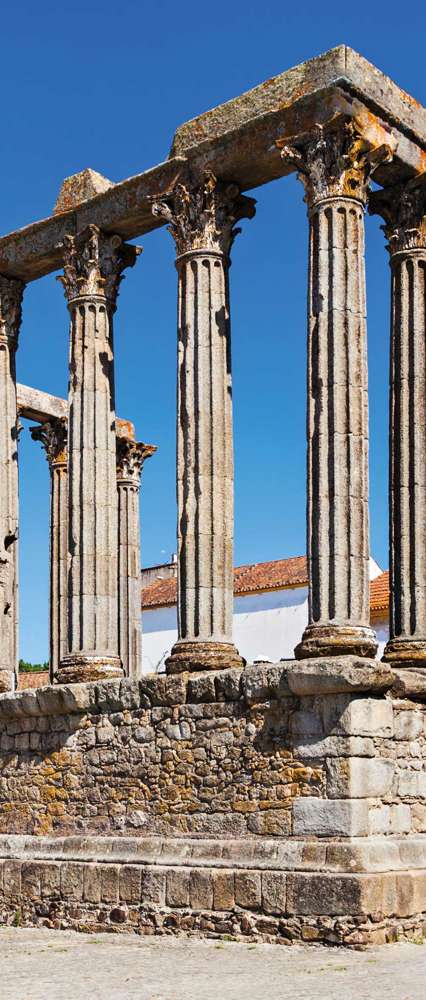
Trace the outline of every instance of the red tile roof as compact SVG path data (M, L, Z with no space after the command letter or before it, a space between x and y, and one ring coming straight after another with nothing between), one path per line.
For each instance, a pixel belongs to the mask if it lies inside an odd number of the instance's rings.
M234 595L238 596L258 592L307 585L308 580L307 571L307 561L305 556L295 557L267 562L241 566L234 569ZM158 579L142 590L142 607L147 608L153 608L172 605L176 603L177 595L177 583L175 578L168 579Z
M234 568L234 596L241 596L249 594L302 586L307 586L308 580L306 556L300 556L279 560L242 566ZM142 605L143 609L173 606L177 601L177 582L175 578L158 579L142 590ZM388 610L389 604L389 574L387 570L370 583L370 601L371 613Z
M372 615L382 611L388 611L390 595L389 590L389 571L384 571L381 575L375 578L370 584L370 611Z

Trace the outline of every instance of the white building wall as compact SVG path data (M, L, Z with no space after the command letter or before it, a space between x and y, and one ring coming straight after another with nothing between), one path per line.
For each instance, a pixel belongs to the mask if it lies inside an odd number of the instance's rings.
M266 658L274 662L293 658L295 646L300 640L308 620L308 587L298 587L234 598L234 641L239 651L248 662L261 658ZM177 638L177 613L176 606L144 611L142 617L143 641L143 673L164 670L164 662ZM379 658L389 635L388 624L385 620L375 625L379 642Z

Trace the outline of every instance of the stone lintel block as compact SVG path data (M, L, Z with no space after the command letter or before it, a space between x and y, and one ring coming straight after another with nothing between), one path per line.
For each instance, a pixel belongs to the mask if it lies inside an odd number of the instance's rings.
M340 758L326 759L327 785L327 796L332 799L380 798L385 795L391 790L395 771L395 764L391 760L376 758L363 758L348 757Z
M369 833L368 820L368 803L362 799L340 799L328 800L311 797L304 797L295 799L293 806L293 835L298 836L308 835L327 836L365 836Z
M57 215L74 209L83 203L99 194L103 193L115 185L102 175L90 168L86 168L78 173L77 173L66 178L63 182L55 205L53 214Z
M391 669L384 664L373 659L366 659L355 656L348 655L340 657L320 657L294 661L287 668L287 681L291 692L298 697L306 697L323 694L332 694L367 691L384 692L391 688L393 681L393 674Z

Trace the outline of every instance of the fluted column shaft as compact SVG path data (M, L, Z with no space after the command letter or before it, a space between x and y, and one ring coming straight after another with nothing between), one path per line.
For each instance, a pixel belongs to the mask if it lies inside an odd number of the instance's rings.
M16 352L21 319L21 305L24 286L20 281L0 276L0 474L1 478L0 487L0 693L15 689L17 682L18 660L18 532L19 510L18 483L18 439L16 385Z
M45 450L50 472L50 522L49 526L50 546L50 563L49 570L50 586L49 619L50 679L54 684L61 660L67 655L68 649L67 619L68 597L68 521L67 420L63 418L53 418L48 421L31 429L32 438L41 442Z
M177 492L178 516L178 641L166 663L167 672L243 665L232 641L233 602L233 457L231 359L228 273L230 248L235 234L234 226L238 219L254 215L254 201L241 196L236 185L222 185L211 175L185 185L179 184L169 198L154 209L168 221L177 246L178 293Z
M68 451L68 531L69 535L68 654L62 660L57 676L58 683L122 675L122 668L118 650L118 560L117 549L118 527L118 503L116 477L115 403L114 392L113 317L121 271L136 260L137 248L123 245L120 238L105 236L93 225L76 237L68 237L64 245L65 264L63 282L71 316Z
M142 668L141 590L140 504L140 485L143 462L156 451L156 447L124 438L117 437L117 479L118 501L118 634L119 652L125 676L136 678L140 676Z
M390 620L390 637L384 652L383 660L404 666L426 666L426 186L425 182L412 181L403 186L375 193L371 199L370 210L384 216L391 268L391 357L390 380L390 587L391 597Z
M361 142L356 123L344 119L327 128L320 128L312 135L281 143L283 157L296 166L306 191L310 228L308 315L308 388L307 541L309 568L309 621L301 641L295 650L296 657L351 654L374 656L378 645L369 623L368 421L364 239L364 215L371 164L389 153L385 150L377 157L378 149L364 137Z

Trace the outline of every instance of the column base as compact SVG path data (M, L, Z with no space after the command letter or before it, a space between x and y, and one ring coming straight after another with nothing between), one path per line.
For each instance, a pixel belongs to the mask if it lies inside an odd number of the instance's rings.
M295 656L297 660L311 657L353 655L368 658L374 658L377 651L378 645L375 633L371 627L342 625L320 625L310 624L305 630L301 641L295 648Z
M14 675L11 671L5 670L0 670L0 694L9 692L14 690L15 686L14 679Z
M187 671L218 670L229 668L243 668L245 662L232 643L208 642L193 640L177 642L173 647L170 655L165 662L167 674L174 674Z
M426 667L426 640L409 637L396 637L389 640L385 648L383 655L382 660L393 665L408 668L417 668Z
M118 679L124 677L124 673L120 657L111 655L91 654L78 653L69 655L63 658L54 679L54 684L64 684L111 679Z

